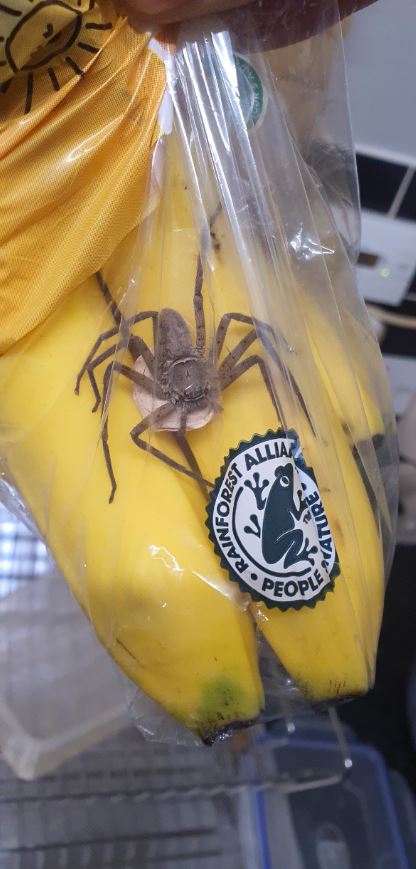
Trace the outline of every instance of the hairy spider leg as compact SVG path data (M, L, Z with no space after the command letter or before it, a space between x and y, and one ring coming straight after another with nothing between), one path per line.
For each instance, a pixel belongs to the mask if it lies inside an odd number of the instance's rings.
M101 401L101 397L94 372L95 368L108 358L115 355L118 349L122 349L128 346L127 340L114 344L94 359L92 350L88 356L77 377L75 391L78 396L82 379L86 372L89 378L92 389L96 400L92 410L93 414L97 410ZM98 338L93 349L95 353L97 348L101 342ZM110 330L103 334L110 338ZM118 331L118 327L116 327L116 334Z
M117 485L113 469L110 451L108 443L108 418L109 414L107 406L111 375L113 371L117 371L148 392L154 394L158 387L155 381L119 362L115 361L107 366L103 380L103 391L102 416L106 413L102 426L101 433L101 437L106 464L112 488L109 499L109 504L113 501ZM166 405L161 406L166 408Z
M157 311L148 310L135 315L129 318L125 318L117 304L114 300L101 272L97 272L96 277L102 293L111 311L113 318L118 325L120 330L121 338L124 339L124 331L128 334L129 338L128 347L134 360L142 356L150 372L154 377L154 355L144 340L139 336L131 335L131 327L136 324L152 317L153 325L153 338L154 346L156 346L158 317L159 315Z
M141 439L139 435L156 423L160 421L171 412L173 408L170 401L165 403L145 417L130 433L134 443L140 448L148 452L174 469L194 479L203 487L212 487L212 483L203 478L196 459L185 437L179 433L173 432L175 439L191 466L192 471L172 459L166 454L154 447L146 441ZM118 362L108 365L104 375L103 392L103 414L106 410L111 374L115 370L150 393L154 393L156 387L156 397L163 397L157 383L144 375ZM101 435L104 455L111 484L111 491L109 499L109 504L113 501L117 486L108 441L108 411L102 426Z
M201 473L195 457L184 435L180 432L172 432L178 444L194 470L187 468L169 457L168 455L154 447L139 436L172 410L172 404L169 402L164 405L144 418L139 424L134 427L130 434L135 445L159 459L172 468L186 475L197 482L201 485L212 488L213 484L204 478Z
M217 330L216 346L217 356L218 359L222 351L229 326L232 321L240 322L249 325L254 326L263 345L270 358L275 362L283 376L287 378L288 382L294 393L311 428L313 433L315 433L314 427L308 410L295 378L282 362L273 344L271 339L275 338L275 332L272 326L249 316L234 312L223 314ZM277 412L278 418L280 421L281 414ZM273 401L275 408L277 403ZM226 356L224 362L228 361ZM270 376L269 377L269 383L271 383ZM231 350L229 357L233 352Z
M218 374L221 381L222 375L231 370L241 358L246 351L257 338L257 333L255 329L251 329L227 355L221 364L218 369Z
M253 354L237 364L232 368L225 369L220 376L221 389L224 390L230 386L240 377L252 367L258 365L264 382L276 413L279 420L280 416L269 372L265 361L257 354Z
M130 335L110 347L93 360L87 360L78 375L75 389L75 393L79 395L79 390L81 379L87 372L96 401L92 409L93 414L97 410L101 402L101 397L94 371L104 361L117 353L120 349L128 349L135 360L142 356L153 375L153 369L154 357L147 345L137 336Z
M198 463L196 457L191 448L188 441L185 436L184 432L179 431L177 432L172 432L172 434L194 474L196 475L195 478L199 485L205 500L208 500L207 484L203 477ZM209 487L213 489L213 483L208 483Z
M77 376L75 389L75 393L79 394L80 383L84 375L88 369L96 353L103 342L108 339L117 335L120 327L116 326L104 332L98 337L81 368Z
M99 336L87 357L77 377L75 389L75 393L79 394L80 384L83 377L87 372L95 398L95 403L91 411L96 412L100 404L101 397L95 376L94 369L108 358L115 354L119 349L128 348L134 360L142 356L150 372L154 377L154 355L146 343L140 336L132 335L129 329L134 325L152 317L153 325L153 334L156 335L158 312L154 311L148 311L142 312L128 319L124 319L119 308L113 300L102 275L98 272L96 276L104 297L110 308L114 319L118 325L106 331ZM96 353L103 342L109 338L120 333L120 340L94 359Z
M198 258L196 275L193 301L194 309L196 332L196 348L201 352L205 350L206 340L206 329L204 307L202 294L203 278L203 272L201 256L199 254Z
M156 346L158 311L146 311L134 316L130 318L124 318L122 312L112 296L108 286L103 277L102 273L99 270L95 275L101 291L106 302L109 307L115 322L122 331L126 325L130 326L140 321L137 318L149 317L153 317L153 334L154 346Z

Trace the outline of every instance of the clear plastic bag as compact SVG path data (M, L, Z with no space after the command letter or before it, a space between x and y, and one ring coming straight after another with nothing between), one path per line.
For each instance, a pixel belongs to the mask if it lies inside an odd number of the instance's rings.
M357 188L345 92L341 34L333 3L326 30L324 13L315 37L274 49L265 43L260 4L181 27L174 45L153 40L131 51L131 70L120 73L131 86L124 114L113 109L112 127L97 128L95 144L79 139L79 167L99 168L98 185L105 185L106 136L117 134L121 150L145 121L149 169L147 191L134 213L134 172L118 185L106 214L107 236L89 223L77 285L70 270L61 300L54 299L50 316L8 349L0 360L1 454L58 564L104 645L129 677L169 713L205 742L267 716L366 692L373 682L385 582L393 552L397 493L397 463L394 419L380 352L355 286L354 259L358 242ZM106 65L104 45L98 71L92 66L84 76L117 81L116 54ZM142 732L161 732L160 715L144 720L134 703ZM145 80L152 83L153 110L146 116ZM161 62L166 70L166 89L160 86ZM270 18L270 32L283 25ZM126 189L131 199L125 220Z

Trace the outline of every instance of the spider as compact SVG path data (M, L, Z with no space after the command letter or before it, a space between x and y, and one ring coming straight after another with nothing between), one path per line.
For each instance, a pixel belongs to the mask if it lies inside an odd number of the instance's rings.
M126 319L113 299L100 271L95 274L103 296L109 307L116 325L99 335L77 376L75 391L78 395L82 379L87 373L96 400L91 412L96 412L101 402L103 414L106 408L112 372L116 371L133 382L133 399L143 412L144 396L150 397L150 410L129 433L135 445L180 472L197 481L206 496L213 484L202 476L197 460L186 438L186 431L207 424L215 412L220 411L220 394L253 366L258 367L278 418L279 414L267 364L258 352L241 359L259 335L266 350L282 368L272 344L274 333L270 326L240 313L230 312L221 317L212 346L207 348L205 317L202 293L203 279L202 263L199 255L197 265L193 299L196 334L194 343L189 327L180 313L172 308L163 308L160 312L148 310ZM188 466L177 462L142 438L143 433L150 428L170 431L181 451ZM221 355L229 326L232 320L252 327L220 363L216 364ZM101 436L104 455L111 486L109 504L113 501L117 487L108 440L108 413L102 425ZM106 367L103 379L103 393L101 397L94 370L123 347L129 351L133 364L129 366L113 358ZM143 339L132 332L132 327L146 320L152 320L155 352L153 352ZM118 335L118 341L103 352L99 352L103 342Z

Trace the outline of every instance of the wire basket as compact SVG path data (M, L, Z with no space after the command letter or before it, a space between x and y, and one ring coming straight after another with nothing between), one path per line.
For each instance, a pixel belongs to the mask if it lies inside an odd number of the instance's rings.
M11 780L3 767L0 790L2 832L0 851L0 869L82 869L107 869L154 866L163 867L242 867L238 831L231 816L232 806L226 805L221 812L214 798L204 797L191 800L169 795L185 781L202 783L204 776L212 779L212 758L204 752L197 752L198 757L187 751L183 753L137 745L135 740L124 737L123 742L110 742L63 767L61 771L33 783ZM167 794L163 801L149 799L149 792Z
M289 740L295 725L288 719L286 730L279 739L264 739L262 727L211 748L148 743L133 729L127 730L125 701L111 664L60 577L51 573L47 552L34 533L0 507L0 618L1 636L0 743L5 755L0 762L0 869L146 869L151 866L178 869L262 869L260 833L256 818L256 801L259 791L291 792L325 786L341 780L349 766L348 750L335 714L331 712L331 727L338 741L337 763L332 771L288 766L278 748ZM47 772L35 781L20 780L15 774L28 778ZM117 735L98 743L102 737L122 729Z
M282 768L278 747L288 738L263 741L260 730L251 737L245 735L213 748L185 748L145 743L135 731L126 731L64 765L59 771L31 783L16 779L3 762L0 768L0 816L1 822L0 869L125 869L155 866L165 869L234 869L256 869L261 866L259 832L255 817L255 799L259 790L289 791L326 786L341 780L348 765L340 753L333 771L320 775L319 770Z
M0 749L19 777L30 778L40 775L126 726L128 720L124 687L113 663L99 643L91 627L72 596L65 582L55 569L44 545L34 531L0 505Z

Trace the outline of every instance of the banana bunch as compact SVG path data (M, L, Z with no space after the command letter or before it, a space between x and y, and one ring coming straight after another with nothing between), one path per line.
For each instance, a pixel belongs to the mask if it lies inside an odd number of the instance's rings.
M259 629L292 679L310 700L322 701L365 692L372 682L384 591L384 568L378 523L352 450L356 442L383 432L383 421L363 382L357 388L337 337L329 332L320 313L309 300L304 311L314 366L313 378L301 358L292 360L292 374L304 401L295 401L293 390L272 358L267 360L279 400L274 402L258 364L248 366L219 396L220 406L211 419L196 421L185 434L204 481L213 482L219 477L225 457L242 443L284 426L297 431L306 466L313 468L337 552L339 574L323 599L310 606L282 609L252 595L229 577L211 543L206 526L206 493L196 479L177 470L185 458L175 434L156 425L142 435L153 448L169 458L170 464L138 446L130 435L142 418L133 394L138 385L122 372L135 362L117 332L110 295L121 308L120 288L130 284L124 317L170 308L183 316L197 341L193 298L199 252L186 183L177 160L172 161L168 196L152 221L152 230L132 276L137 234L128 236L99 275L88 278L47 320L0 359L0 451L58 565L105 647L124 671L171 714L208 743L220 733L256 720L265 704L255 635ZM202 287L206 331L211 344L222 316L230 312L249 315L246 295L230 245L225 219L221 214L215 223L212 268ZM97 404L87 369L76 385L85 359L100 360L92 370L102 399L106 370L116 360L108 405L91 410ZM240 345L251 326L237 318L230 322L221 358ZM100 436L104 422L108 427L108 446L117 487L110 503L111 483ZM130 328L155 350L153 321L150 316ZM254 354L268 358L259 339L240 354L240 362ZM282 321L282 334L290 327Z

